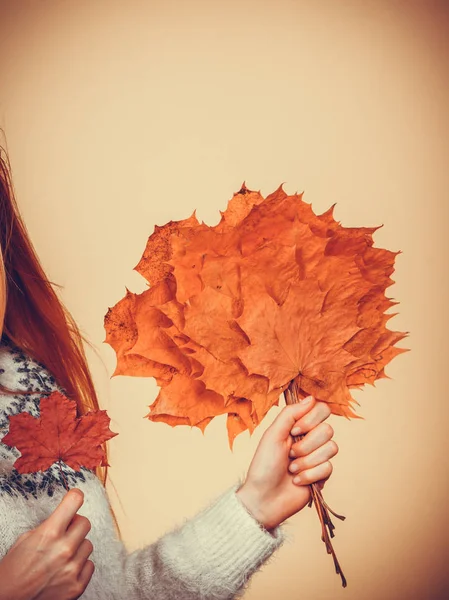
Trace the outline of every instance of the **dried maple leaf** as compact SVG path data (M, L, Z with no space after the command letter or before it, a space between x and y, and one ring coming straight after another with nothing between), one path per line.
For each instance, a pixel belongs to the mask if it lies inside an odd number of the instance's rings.
M229 202L218 225L211 227L197 221L195 213L188 219L156 227L136 268L152 286L139 296L129 292L105 316L106 340L117 353L117 366L114 375L154 376L161 389L147 416L151 420L199 427L203 431L214 416L226 414L230 447L236 435L246 430L253 431L273 405L278 404L280 394L295 386L296 398L312 395L318 400L328 402L334 415L362 418L351 410L351 390L385 377L384 367L396 355L407 350L394 345L408 334L387 330L386 323L393 315L384 312L396 303L385 295L385 289L391 285L396 253L373 247L373 234L378 228L345 228L333 218L333 208L318 216L299 194L287 195L281 187L265 198L244 186Z
M9 417L9 432L2 438L2 443L11 446L15 446L22 454L14 464L18 472L22 474L48 470L54 463L62 462L78 472L82 466L92 470L98 466L108 466L102 444L117 435L109 430L110 419L107 415L105 410L92 411L78 418L76 414L76 402L69 399L59 392L54 392L47 397L43 397L40 401L40 418L35 418L26 411Z

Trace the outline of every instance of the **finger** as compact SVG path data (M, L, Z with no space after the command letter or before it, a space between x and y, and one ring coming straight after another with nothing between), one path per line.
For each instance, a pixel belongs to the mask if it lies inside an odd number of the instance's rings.
M314 401L313 397L307 397L300 402L286 406L282 410L265 433L271 436L275 439L281 441L288 439L292 428L296 422L311 410L314 405Z
M300 417L299 421L294 424L291 430L291 434L294 436L308 432L330 416L331 412L329 404L325 402L317 401L313 409Z
M51 515L39 526L46 529L51 528L58 534L62 534L66 531L74 516L83 504L84 500L84 495L82 491L76 488L75 488L68 491L67 493Z
M292 461L289 466L289 471L292 473L300 473L305 470L310 469L319 465L330 459L336 455L338 451L338 447L334 441L330 440L325 444L306 456L298 458Z
M67 543L73 548L75 552L82 543L91 529L91 524L89 520L85 517L77 514L73 518L67 530L66 539Z
M308 469L293 477L293 483L299 485L308 485L316 482L322 479L328 479L333 471L332 462L327 461L318 466Z
M91 579L95 569L94 563L90 560L87 560L84 565L82 569L78 578L78 580L82 586L84 591Z
M93 545L91 541L87 539L84 539L72 560L76 569L79 574L78 577L80 576L86 562L89 557L93 551Z
M292 445L290 452L290 457L300 457L309 454L333 438L334 432L332 426L328 423L321 422L304 436L302 439Z

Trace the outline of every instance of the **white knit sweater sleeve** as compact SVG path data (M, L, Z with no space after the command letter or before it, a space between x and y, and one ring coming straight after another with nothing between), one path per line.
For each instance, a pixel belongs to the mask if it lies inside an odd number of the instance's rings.
M87 517L92 524L88 537L93 543L91 559L95 565L95 572L81 600L230 600L242 596L252 574L263 565L287 537L284 525L279 526L271 533L265 530L247 510L236 494L241 481L227 490L213 502L194 516L146 547L130 553L116 535L106 490L93 472L83 468L78 473L66 465L54 465L44 472L20 475L13 466L20 452L3 444L2 440L9 427L8 416L26 411L35 417L39 417L41 396L60 388L46 369L25 355L20 349L0 343L0 383L10 389L32 391L32 394L0 394L0 561L20 535L35 528L52 514L66 493L64 485L81 489L84 493L84 502L78 513Z
M236 494L239 484L229 489L210 505L179 527L160 538L156 543L125 556L125 579L129 597L141 600L228 600L240 597L245 591L251 575L262 566L284 541L285 533L281 525L269 533L252 517Z

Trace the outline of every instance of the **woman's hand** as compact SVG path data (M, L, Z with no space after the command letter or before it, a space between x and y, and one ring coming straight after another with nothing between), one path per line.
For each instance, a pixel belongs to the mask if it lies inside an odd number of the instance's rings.
M270 427L264 432L250 466L244 483L236 493L251 514L268 530L273 529L285 520L305 507L309 503L311 492L308 484L319 482L320 490L332 472L332 465L328 460L338 453L338 445L331 439L334 433L333 429L329 423L324 423L331 413L329 405L309 397L298 403L284 407ZM305 434L304 438L294 444L292 435ZM301 432L295 432L298 427Z
M0 562L0 600L75 600L85 591L94 571L94 565L88 558L93 551L92 543L85 538L91 527L89 519L76 514L85 500L82 490L72 489L66 495L50 517L33 530L22 534Z

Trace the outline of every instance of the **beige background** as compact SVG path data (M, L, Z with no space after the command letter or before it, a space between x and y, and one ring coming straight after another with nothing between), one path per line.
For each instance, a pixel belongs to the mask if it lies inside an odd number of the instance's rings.
M336 216L346 226L385 225L375 235L376 245L404 252L397 258L396 283L388 292L402 303L390 327L412 332L404 345L413 350L397 358L386 371L392 378L356 394L364 421L330 417L340 451L333 460L334 472L323 493L332 508L348 517L344 523L336 520L335 548L349 582L344 590L322 543L316 511L306 508L288 522L295 541L283 547L273 562L254 576L247 599L433 600L447 597L448 512L448 418L447 371L448 307L449 11L449 2L347 1L190 1L13 0L0 2L0 125L5 129L18 199L38 251L51 279L63 285L62 297L100 354L88 354L103 407L107 408L120 435L111 442L111 475L118 494L109 489L129 549L149 543L201 508L245 472L262 433L280 409L274 407L258 432L237 437L233 454L228 449L224 417L213 420L203 437L199 430L150 423L142 418L158 393L153 379L109 378L115 364L114 352L104 342L104 312L124 295L125 285L139 293L146 284L134 270L154 225L187 217L197 207L199 216L212 226L242 182L266 195L284 181L287 193L302 191L318 213L337 201Z

